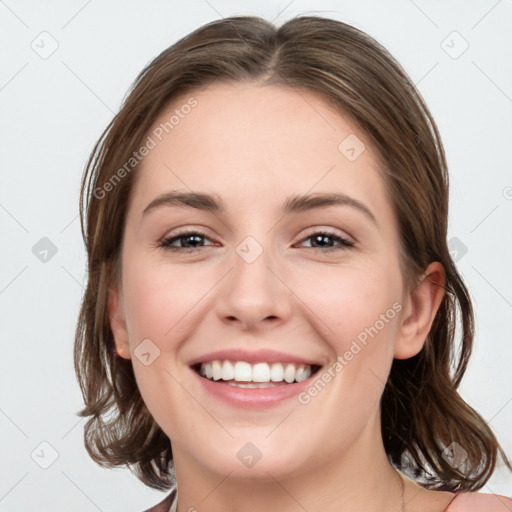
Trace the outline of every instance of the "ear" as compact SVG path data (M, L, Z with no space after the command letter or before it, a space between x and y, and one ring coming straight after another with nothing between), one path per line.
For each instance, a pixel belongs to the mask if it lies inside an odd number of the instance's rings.
M397 359L407 359L416 355L422 349L445 293L445 276L444 269L441 263L437 262L433 262L427 268L421 280L415 289L408 293L397 340L395 346L394 357Z
M131 359L128 335L126 324L122 299L118 290L110 290L108 298L108 309L110 325L114 338L117 354L121 357L127 359Z

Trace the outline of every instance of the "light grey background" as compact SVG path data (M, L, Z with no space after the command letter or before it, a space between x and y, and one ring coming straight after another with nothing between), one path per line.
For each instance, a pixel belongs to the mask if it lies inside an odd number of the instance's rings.
M83 422L75 415L82 403L72 364L73 338L85 271L85 256L77 218L79 185L84 163L96 139L117 110L129 86L146 63L179 38L208 21L236 14L256 14L281 22L296 14L311 13L334 17L361 28L384 44L406 69L423 94L439 126L447 152L451 176L450 240L454 250L458 249L458 265L470 289L476 309L477 333L474 354L460 393L493 427L508 454L512 454L512 270L512 59L512 0L450 1L402 0L386 1L264 1L192 0L188 2L68 0L44 2L0 0L0 148L0 224L1 230L0 275L1 346L0 429L1 434L0 511L19 512L34 508L43 511L140 511L162 499L163 494L144 487L127 469L105 470L92 463L83 446ZM512 496L512 474L499 469L483 491ZM55 255L43 253L45 236L58 248Z

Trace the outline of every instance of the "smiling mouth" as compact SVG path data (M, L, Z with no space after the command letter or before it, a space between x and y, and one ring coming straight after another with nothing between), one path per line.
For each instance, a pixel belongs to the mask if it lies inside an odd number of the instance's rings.
M214 360L212 361L199 363L192 366L192 369L201 377L211 381L236 387L245 388L266 388L299 383L309 378L319 370L321 366L315 365L287 363L270 363L262 362L251 364L245 361Z

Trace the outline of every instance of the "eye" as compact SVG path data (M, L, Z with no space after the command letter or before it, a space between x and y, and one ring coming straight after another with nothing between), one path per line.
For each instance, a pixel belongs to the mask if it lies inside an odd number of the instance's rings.
M206 234L199 231L184 231L162 240L159 246L163 248L175 251L187 252L191 252L200 248L200 247L216 245L215 243L208 244L202 243L206 240L211 240ZM312 234L303 239L302 243L309 240L311 241L309 247L315 249L326 252L345 249L354 246L353 242L335 233L327 231L320 231Z
M187 252L193 251L199 247L205 246L207 244L202 243L202 239L210 240L205 233L198 231L184 231L162 240L159 246L166 249ZM175 245L177 241L180 245ZM214 243L207 245L215 245Z
M327 252L346 249L354 246L355 243L335 233L327 231L321 231L319 232L315 232L303 239L302 243L311 239L310 246L311 248L319 250L323 252ZM338 245L334 245L333 241L339 244Z

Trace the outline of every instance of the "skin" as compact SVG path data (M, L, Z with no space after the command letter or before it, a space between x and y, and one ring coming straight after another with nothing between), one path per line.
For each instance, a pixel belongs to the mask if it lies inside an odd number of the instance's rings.
M145 158L136 177L129 204L123 241L121 282L109 295L109 314L118 356L132 360L139 389L152 416L172 441L179 493L179 512L194 508L200 512L213 511L396 511L401 509L400 479L386 457L381 438L379 401L394 358L410 358L421 350L443 296L444 272L439 262L431 263L416 289L408 290L400 273L397 222L379 170L379 157L365 134L313 93L253 84L215 84L193 94L198 104ZM213 399L199 384L186 362L216 349L269 348L320 361L326 369L348 350L357 336L397 302L403 307L308 405L292 399L274 407L247 411ZM365 204L375 216L376 224L354 207L340 205L284 215L280 207L291 194L342 192ZM217 214L188 207L164 206L142 213L153 199L170 190L216 193L226 205L226 213ZM442 512L453 497L451 493L427 491L405 478L406 511ZM200 229L207 235L188 252L159 247L160 241L184 230ZM355 243L352 248L341 246L334 238L327 241L337 249L328 253L309 237L326 229ZM252 236L264 250L254 262L248 264L235 250L246 236ZM357 159L349 161L337 146L352 133L367 147ZM143 339L150 339L161 354L147 367L132 353ZM250 469L240 462L236 453L249 441L261 451L261 459ZM156 127L189 98L176 100L155 122Z

